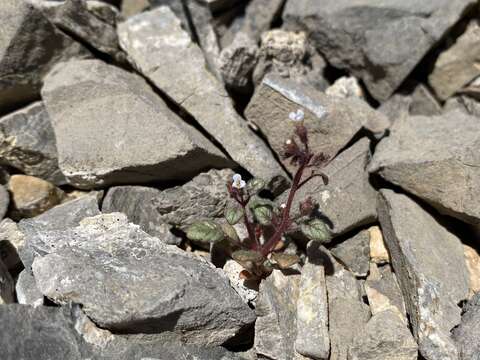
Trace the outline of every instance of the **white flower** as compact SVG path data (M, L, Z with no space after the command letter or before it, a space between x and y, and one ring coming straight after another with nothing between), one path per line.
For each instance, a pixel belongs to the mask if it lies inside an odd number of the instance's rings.
M286 208L286 204L284 203L283 202L280 206L280 208L285 209Z
M241 189L245 187L246 185L246 183L243 179L242 181L242 177L240 174L236 174L234 175L233 176L233 181L232 186L238 189Z
M295 112L291 112L289 115L290 120L297 122L303 121L304 119L305 114L304 114L303 110L299 109Z

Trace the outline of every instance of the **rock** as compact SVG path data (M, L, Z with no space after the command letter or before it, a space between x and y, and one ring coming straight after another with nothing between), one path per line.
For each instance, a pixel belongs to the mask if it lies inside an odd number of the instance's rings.
M322 170L329 178L329 184L325 186L321 178L316 177L299 189L295 196L292 207L292 216L298 215L298 204L309 196L319 205L319 210L334 236L341 235L358 227L375 222L376 216L376 192L369 182L368 175L365 169L370 157L369 140L363 138L342 153ZM285 192L276 200L279 204L284 203L289 193Z
M300 274L284 274L278 270L274 270L270 276L263 280L260 284L259 294L257 299L256 308L257 319L255 325L255 332L254 347L258 356L276 360L286 360L293 359L295 355L294 345L297 333L296 314L296 310L300 284Z
M225 273L229 279L231 285L240 296L244 302L254 308L255 308L256 304L256 300L258 295L258 286L255 284L251 284L248 280L240 278L240 273L245 269L235 261L228 259L223 267Z
M379 101L384 101L389 98L427 53L430 49L434 47L469 8L474 6L475 0L438 0L419 3L415 1L408 1L400 3L392 2L379 2L372 6L371 1L363 0L355 2L332 0L320 2L313 0L289 0L286 5L283 15L284 22L287 29L307 29L319 50L334 67L346 70L356 77L362 79L372 96Z
M309 131L309 142L311 150L317 154L322 152L329 157L333 157L346 146L349 142L371 118L384 118L378 113L361 100L352 98L348 99L327 96L308 86L302 85L290 80L272 76L268 76L257 89L245 112L245 114L249 121L257 125L279 157L283 153L285 141L292 137L294 128L289 118L289 114L300 109L305 113L305 125ZM286 168L293 172L294 168L290 163L288 159L282 162Z
M358 80L354 77L349 77L343 76L338 79L329 87L325 90L325 94L331 96L335 96L343 98L349 98L351 97L363 99L365 95L362 89Z
M369 243L370 253L370 257L371 261L377 264L381 264L390 263L390 257L387 249L384 242L383 235L381 229L377 226L373 226L368 229L370 242Z
M103 202L102 211L107 213L112 212L121 212L127 215L130 221L138 225L149 234L163 240L161 236L164 232L161 228L162 224L166 224L183 229L200 219L224 218L224 210L228 200L228 193L226 187L227 182L231 181L233 173L229 168L224 170L211 170L206 173L200 174L184 185L171 188L162 191L152 188L136 186L122 186L110 188Z
M0 307L5 304L12 303L15 301L15 284L7 268L0 259Z
M226 277L221 270L217 270L206 261L182 251L176 247L167 245L142 231L137 225L129 224L124 214L114 213L83 219L78 227L61 231L50 231L42 234L56 245L45 256L35 258L32 268L39 288L45 296L60 304L71 301L82 305L86 314L101 327L124 333L158 333L169 331L176 333L185 342L206 345L219 345L230 339L246 326L254 322L255 315L231 287ZM121 298L114 294L124 294Z
M363 230L354 236L342 242L331 249L331 254L356 276L361 277L367 276L369 269L370 247L369 249L370 234L367 230Z
M49 182L32 176L22 175L13 175L10 179L8 186L8 188L12 196L12 215L17 218L27 218L36 216L44 212L58 204L64 199L65 195L63 191Z
M374 262L370 266L370 273L364 285L371 311L373 315L379 314L385 311L391 311L398 315L407 325L408 323L405 306L401 291L396 278L389 265L378 267Z
M237 3L241 1L242 0L198 0L203 3L208 5L212 12L216 12L227 9L233 6Z
M464 254L467 268L469 276L469 298L473 297L475 293L480 292L480 257L477 251L473 248L467 245L463 245Z
M100 0L99 1L95 0L87 0L86 5L88 10L97 17L108 24L114 26L116 26L121 17L119 10L114 6L104 2Z
M45 18L41 11L25 0L4 0L2 4L2 9L0 19L3 29L0 39L0 113L5 112L34 99L38 98L43 76L58 62L77 57L84 57L89 56L89 52L81 45L59 31Z
M46 78L42 93L56 135L60 169L72 185L86 189L120 183L145 182L157 180L185 179L206 168L228 166L231 162L196 129L187 124L170 110L167 106L149 87L145 81L138 76L97 60L80 60L62 64L55 68Z
M121 12L124 17L127 18L131 16L135 15L144 11L150 6L150 0L122 0L121 7Z
M459 239L436 222L434 218L412 200L405 195L395 193L390 190L382 190L379 200L379 218L392 261L393 268L397 276L403 295L414 335L417 339L421 355L427 360L442 359L458 359L458 353L454 343L450 336L450 331L460 323L460 311L457 304L468 296L468 275L461 243Z
M369 171L378 173L386 180L425 200L441 212L458 218L464 221L475 224L480 222L480 207L475 198L480 185L480 161L477 150L480 144L477 134L480 130L480 124L476 118L457 110L440 116L432 117L411 117L395 123L391 129L390 136L381 141L376 148L375 154L369 167Z
M27 107L23 108L0 119L0 163L16 168L27 175L34 176L49 181L57 185L61 185L65 184L65 179L58 167L58 160L55 136L48 114L42 102L35 102Z
M480 313L479 298L480 300L479 292L465 307L466 310L462 316L460 325L454 329L453 334L454 339L456 340L461 360L477 360L480 352L480 344L478 340L480 336Z
M307 260L302 269L300 281L300 286L297 303L297 334L295 344L295 350L308 358L319 359L327 359L329 355L330 346L328 330L328 309L327 292L325 278L325 268L321 252L315 242L310 242L307 246Z
M22 262L19 256L19 253L23 247L25 242L24 235L19 229L17 223L7 218L0 222L0 259L7 268L9 270L13 272L20 270L23 266Z
M44 299L43 295L38 288L36 284L35 279L29 271L24 269L19 276L15 287L17 298L19 304L30 305L35 307L40 306L44 304Z
M12 243L17 243L16 247L19 251L22 261L26 268L30 271L33 260L36 256L50 253L52 248L56 246L54 239L44 235L50 231L61 231L78 226L81 220L87 217L95 216L100 214L98 203L98 193L91 193L90 195L79 198L57 206L34 218L21 220L18 224L9 224L9 235L8 239L12 239ZM8 224L3 224L0 227L0 235L2 229Z
M5 188L5 187L0 185L0 219L4 219L3 218L7 212L9 206L10 200L10 196L8 192Z
M461 95L449 99L445 102L443 110L447 113L457 109L466 113L473 116L480 117L480 103L476 99L466 96Z
M430 91L425 85L421 84L417 84L409 97L410 99L409 110L409 114L414 116L418 115L429 116L433 116L441 114L442 110L440 105L436 99Z
M480 75L480 70L478 67L478 54L480 51L480 28L476 20L473 20L466 29L465 33L460 36L453 45L441 53L435 63L433 71L429 74L429 83L432 87L440 99L445 100L451 96L474 79Z
M202 127L216 139L236 162L254 175L269 180L273 177L285 174L274 158L270 150L248 127L246 122L235 112L231 101L223 87L205 68L205 62L200 50L192 41L186 32L181 29L179 21L167 7L160 7L152 11L135 16L119 26L119 35L121 45L137 68L146 76L163 92L195 118ZM168 73L162 70L169 68Z
M406 324L392 311L384 311L373 316L369 321L360 335L355 338L354 344L350 350L348 359L355 360L371 360L384 359L407 360L416 360L418 355L418 348L416 343Z

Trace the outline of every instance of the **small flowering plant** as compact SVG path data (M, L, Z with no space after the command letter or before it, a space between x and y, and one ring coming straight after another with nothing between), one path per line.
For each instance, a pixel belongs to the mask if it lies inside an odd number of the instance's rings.
M278 206L273 202L258 195L266 186L266 181L255 177L247 183L240 174L235 174L231 182L227 184L228 193L232 201L225 210L225 222L219 223L210 220L202 221L192 224L187 230L187 237L194 241L214 243L225 248L232 258L245 268L241 275L247 278L261 279L268 275L274 268L287 269L299 261L299 256L282 252L285 246L285 235L300 230L308 239L327 243L330 239L330 230L321 219L314 216L317 206L311 197L300 202L298 216L292 217L291 210L297 191L309 181L315 177L321 177L324 184L328 184L328 177L318 170L329 164L330 160L325 154L314 154L309 147L308 131L304 123L304 113L301 109L289 114L289 118L294 125L293 136L286 140L282 156L286 159L290 159L291 164L295 166L296 170L286 202ZM241 240L234 226L242 222L248 236ZM307 171L311 172L305 177Z

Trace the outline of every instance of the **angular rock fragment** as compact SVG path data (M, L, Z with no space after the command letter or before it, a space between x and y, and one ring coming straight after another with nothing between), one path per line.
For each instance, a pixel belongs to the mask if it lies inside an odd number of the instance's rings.
M0 185L0 219L4 219L2 218L6 215L10 202L10 195L6 189L5 188L5 187Z
M450 112L457 109L466 113L473 116L480 117L480 103L476 99L463 95L450 98L445 102L443 110L446 113Z
M255 320L254 314L233 289L224 275L206 262L175 247L167 245L143 232L137 225L129 224L125 215L114 213L83 219L77 228L42 233L57 245L49 254L35 259L32 268L39 288L45 296L60 304L71 301L83 305L83 310L94 322L102 327L124 333L158 333L168 331L176 333L185 342L206 345L219 345L232 338L241 330Z
M464 307L465 311L462 316L460 325L453 330L453 336L457 343L460 359L461 360L477 360L480 353L480 344L478 340L480 337L480 293L477 293L475 297Z
M370 251L370 260L377 264L381 264L390 263L390 259L389 254L384 242L383 235L381 229L377 226L373 226L368 229L370 241L369 245Z
M35 279L31 273L28 270L24 269L19 276L15 287L17 299L19 304L30 305L35 307L43 305L44 301L43 295L38 288L36 284Z
M90 188L118 183L146 182L156 180L167 180L187 178L203 169L211 167L226 167L231 163L198 130L187 124L170 110L162 100L150 89L145 81L138 76L97 60L82 60L61 64L46 77L42 95L56 135L60 169L72 185L83 188Z
M242 0L198 0L201 2L208 5L212 12L215 12L227 9L233 6L237 3L241 1Z
M325 186L321 178L315 177L301 188L297 193L293 202L292 211L293 216L298 215L299 203L310 196L319 206L319 210L334 235L339 235L361 226L374 222L376 218L376 192L369 182L368 174L365 169L370 157L369 140L363 138L341 154L322 170L329 178L329 184ZM280 204L285 202L289 192L285 192L276 200Z
M369 168L370 172L377 172L386 180L425 200L441 212L458 218L464 221L475 224L480 222L480 204L475 200L480 186L480 157L478 157L480 124L477 118L468 115L461 111L457 110L439 116L431 117L410 117L395 123L391 130L390 136L382 140L377 147Z
M463 247L466 263L467 268L469 276L469 298L473 297L475 293L480 292L480 256L477 251L473 248L467 245L463 245Z
M335 81L332 85L325 90L325 93L330 96L335 96L343 98L348 98L353 97L363 99L365 95L358 81L355 77L349 77L343 76Z
M38 98L43 77L58 62L77 57L84 57L89 56L89 52L81 45L59 31L48 21L41 11L25 0L3 0L0 15L0 22L2 26L2 33L0 37L0 113L5 112L21 104Z
M58 167L58 160L55 136L48 114L42 102L35 102L27 107L23 108L0 119L0 163L16 168L27 175L38 177L51 182L57 185L61 185L65 183L65 179Z
M0 306L6 304L14 302L15 296L14 294L15 290L15 284L7 268L0 259Z
M418 342L420 352L426 360L449 359L458 359L458 353L454 342L450 336L450 331L460 323L460 308L456 305L468 297L468 275L461 243L459 239L436 222L434 218L412 200L405 195L395 193L390 190L382 190L379 200L379 218L392 261L393 266L401 288L414 335Z
M121 46L128 54L132 62L147 77L163 92L194 117L197 122L222 145L225 150L236 162L254 175L268 180L276 176L285 174L266 145L249 129L247 124L236 112L228 95L222 85L205 69L205 61L200 49L192 41L186 32L180 27L180 23L169 8L163 6L148 12L140 14L129 19L118 27Z
M396 2L388 1L373 3L368 0L362 0L353 2L346 0L330 0L319 2L315 0L289 0L286 5L283 16L287 29L307 29L319 50L333 66L347 70L355 76L362 79L371 94L380 102L389 98L431 48L435 46L456 22L460 19L464 12L475 5L475 0L438 0L425 2L411 1Z
M355 275L361 277L365 277L368 273L369 269L370 247L369 249L370 235L367 230L363 230L353 237L342 242L331 249L331 253L345 266Z
M12 196L12 216L16 218L28 218L36 216L48 210L61 202L65 197L65 193L60 189L54 185L44 180L32 176L22 175L14 175L9 179L8 189Z
M252 284L246 279L242 279L239 274L245 269L239 264L233 260L227 260L223 267L224 273L228 276L231 285L240 296L244 302L254 307L255 308L256 304L256 300L258 296L258 287L254 283Z
M18 229L18 224L10 219L6 218L0 222L0 261L2 261L8 270L15 272L20 271L23 265L19 255L21 249L23 249L25 241L24 234Z
M329 157L334 157L360 130L363 126L373 119L381 119L385 117L371 108L364 101L354 98L346 99L324 95L311 87L299 84L291 80L269 75L257 89L245 112L247 119L258 126L278 156L283 153L285 141L292 137L294 127L289 119L289 114L300 109L305 113L305 124L309 131L309 139L311 150L317 154L322 152ZM284 166L293 171L294 167L285 159Z

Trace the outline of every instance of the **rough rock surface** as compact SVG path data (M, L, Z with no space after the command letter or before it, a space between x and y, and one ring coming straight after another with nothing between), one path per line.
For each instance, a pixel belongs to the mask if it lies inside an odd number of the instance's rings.
M40 306L44 304L44 299L43 295L38 288L34 277L28 270L24 269L18 277L15 287L16 294L19 305L20 304L35 306Z
M255 308L256 304L256 300L258 296L258 286L256 286L255 282L250 282L246 279L240 278L240 273L245 269L235 261L230 259L226 261L225 265L223 267L224 272L228 276L231 285L243 300L246 303Z
M473 248L467 245L463 245L464 254L469 275L469 298L473 297L475 293L480 292L480 256L477 251Z
M20 270L23 266L22 262L19 255L20 250L24 247L25 240L23 233L19 229L17 223L6 217L0 224L0 261L2 261L8 270L15 271Z
M465 311L462 316L461 324L453 331L453 336L456 340L461 360L477 360L480 353L480 344L478 340L480 337L480 293L477 293L475 297L465 306Z
M125 333L155 333L167 331L178 333L185 342L209 345L219 345L236 335L241 329L255 320L254 314L231 287L226 276L206 262L175 247L167 245L143 232L137 225L129 224L125 215L114 213L83 219L78 227L62 231L46 232L40 235L56 245L49 254L35 259L32 268L39 288L45 296L60 304L64 304L70 301L81 304L86 314L102 327Z
M0 259L0 306L4 304L13 303L15 296L14 294L15 290L15 284L7 268Z
M295 28L308 29L318 49L333 66L348 70L356 77L361 78L374 98L382 102L389 98L431 48L436 44L460 18L467 9L474 6L475 0L445 0L423 1L409 0L400 2L388 1L378 1L372 4L370 0L361 0L353 2L349 0L328 0L320 2L313 0L291 0L286 3L283 17L288 29Z
M14 167L27 175L38 177L51 182L57 185L61 185L65 183L65 179L58 167L58 162L55 135L47 112L42 102L35 102L27 107L23 108L0 119L0 160L2 164Z
M390 136L381 141L377 148L369 168L370 172L377 172L385 179L413 194L422 198L442 212L468 222L475 224L480 222L480 207L474 196L480 188L480 159L478 150L480 146L480 123L476 117L472 117L458 110L434 117L410 117L395 123L391 130Z
M119 36L121 45L137 68L147 77L163 92L194 117L197 122L222 145L225 150L236 162L254 175L268 180L275 176L284 175L283 171L274 158L270 150L248 127L246 122L237 114L222 84L215 79L205 68L205 61L199 48L192 41L187 33L180 26L180 22L167 6L159 8L133 17L119 26ZM170 71L163 71L166 67Z
M459 95L461 96L456 96L448 99L445 103L443 109L444 112L447 113L456 109L464 112L467 114L475 116L480 118L480 103L476 99L463 95Z
M140 77L97 60L82 60L65 63L58 66L47 76L42 92L46 107L51 118L56 137L59 156L59 167L71 184L84 188L103 186L114 183L144 182L156 180L167 180L187 178L200 170L210 167L225 167L231 163L199 131L184 122L168 108L161 98L156 95ZM71 98L78 99L71 103Z
M5 187L0 185L0 219L4 219L2 218L6 215L10 202L10 195L6 189Z
M379 200L379 217L384 233L386 243L392 258L392 264L398 279L405 301L413 332L418 342L420 352L426 360L449 359L458 359L458 352L454 342L450 336L450 331L460 323L460 308L456 305L468 297L468 274L465 262L462 246L458 238L437 223L435 219L406 195L394 193L390 190L382 190Z
M365 277L369 270L370 250L369 246L370 240L370 233L366 230L362 230L361 232L337 245L331 249L331 253L345 266L355 275L361 277Z
M384 242L383 235L381 229L377 226L373 226L368 229L369 233L370 243L370 260L377 264L381 264L390 263L390 257L387 249Z

